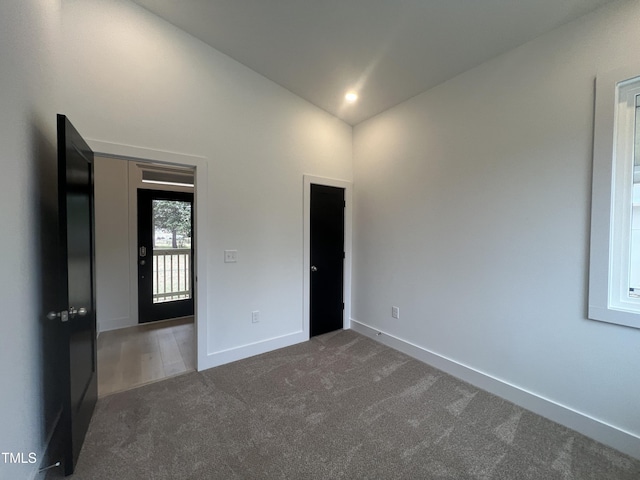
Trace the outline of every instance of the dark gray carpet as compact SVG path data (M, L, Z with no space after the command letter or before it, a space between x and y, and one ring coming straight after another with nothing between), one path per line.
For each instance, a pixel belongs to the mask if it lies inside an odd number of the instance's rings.
M132 479L448 479L640 480L640 462L463 382L350 330L316 337L312 341L199 373L192 373L100 399L73 480Z

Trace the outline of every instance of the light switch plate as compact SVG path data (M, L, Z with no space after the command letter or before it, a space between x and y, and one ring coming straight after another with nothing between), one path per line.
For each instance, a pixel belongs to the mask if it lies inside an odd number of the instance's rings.
M237 261L237 254L238 254L237 250L225 250L224 253L224 262L227 263L236 263Z

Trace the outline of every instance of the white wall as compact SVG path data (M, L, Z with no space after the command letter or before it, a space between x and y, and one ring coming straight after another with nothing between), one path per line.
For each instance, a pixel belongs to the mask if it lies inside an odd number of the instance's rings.
M52 385L51 372L44 364L43 352L47 351L45 313L55 299L53 292L57 279L52 254L56 248L56 99L55 70L57 40L59 32L59 2L55 0L26 0L0 3L0 159L3 173L0 177L0 191L2 195L0 248L2 252L2 267L0 271L0 303L2 307L0 324L0 452L35 453L39 462L45 443L45 423L50 426L52 419L46 415L43 400L47 388ZM0 461L0 478L31 478L39 464L12 465L4 463L4 456Z
M138 310L133 309L130 296L131 288L130 263L129 198L129 161L120 160L96 156L94 164L95 220L96 304L98 332L121 328L137 324L137 316L131 315Z
M208 257L206 338L209 366L302 339L303 231L303 174L352 180L352 128L128 1L63 0L63 15L65 63L62 78L65 112L85 138L204 157L209 160L205 182L208 194L207 209L209 229L206 244L197 246ZM239 261L235 264L223 264L224 249L238 249ZM261 311L260 323L251 324L252 310Z
M442 360L440 366L519 399L519 388L534 395L527 401L543 412L546 408L535 396L567 408L549 408L549 414L640 458L640 376L640 330L586 320L593 131L594 79L598 73L626 64L640 40L640 1L618 2L475 68L354 128L354 320L418 346L426 357ZM400 320L391 319L391 305L400 306ZM571 409L583 414L577 421Z

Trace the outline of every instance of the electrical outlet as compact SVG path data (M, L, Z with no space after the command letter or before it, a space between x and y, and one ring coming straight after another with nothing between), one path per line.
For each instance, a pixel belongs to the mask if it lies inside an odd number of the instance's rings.
M392 306L392 318L397 319L399 319L399 307L395 306Z
M258 311L253 311L252 314L252 323L258 323L260 320L260 312Z
M238 253L237 250L225 250L224 253L224 262L227 263L236 263L237 261L237 257Z

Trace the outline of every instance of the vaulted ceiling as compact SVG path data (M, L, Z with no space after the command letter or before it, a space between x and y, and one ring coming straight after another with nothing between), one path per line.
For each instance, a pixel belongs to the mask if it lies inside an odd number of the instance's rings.
M612 1L608 0L179 0L133 0L138 4L234 59L323 109L354 125L481 63ZM360 96L356 103L347 105L343 96L352 89Z

